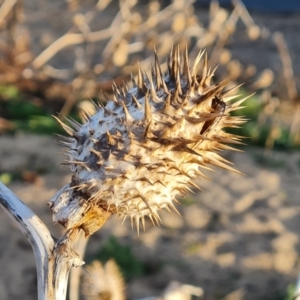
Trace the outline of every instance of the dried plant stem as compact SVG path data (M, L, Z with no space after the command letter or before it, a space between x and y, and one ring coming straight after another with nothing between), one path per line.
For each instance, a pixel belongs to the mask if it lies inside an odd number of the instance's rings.
M74 45L81 44L85 42L92 43L107 39L110 39L105 48L102 54L104 56L110 54L117 41L119 41L124 35L124 31L119 31L120 23L129 25L129 26L121 26L121 27L128 28L125 33L130 29L129 20L129 15L123 12L126 11L122 4L121 7L124 15L122 17L119 11L112 23L108 28L94 32L78 33L67 33L56 40L48 47L41 53L36 57L32 63L33 68L38 69L42 67L54 56L60 51L65 48L69 46ZM152 16L140 26L140 35L148 31L159 23L163 21L167 18L171 16L176 10L176 6L179 3L173 3L163 10L158 13ZM187 0L184 4L185 9L192 5L195 0ZM131 49L131 53L137 51L137 49ZM141 45L137 44L138 48L139 49Z
M109 38L115 30L112 26L103 30L92 32L86 34L78 33L68 33L64 35L58 39L54 42L47 48L33 61L32 66L36 69L40 68L47 62L57 53L64 48L68 46L79 44L85 42L95 42Z
M81 266L83 263L77 254L72 250L72 246L77 236L78 230L67 231L63 237L57 241L53 238L50 232L43 222L13 193L4 185L0 181L0 206L2 206L9 216L16 222L18 226L30 243L33 249L35 257L37 270L38 298L40 300L65 300L69 269L73 266Z
M7 16L12 10L14 6L17 2L17 0L7 0L1 5L0 10L0 28L4 28L7 25L5 21L4 21Z
M37 272L40 276L37 276L38 284L38 299L44 299L49 292L47 285L47 275L49 268L48 261L52 254L54 248L55 242L49 231L43 223L22 201L0 182L0 204L4 209L16 222L19 228L28 240L30 243L33 249L37 265Z
M289 99L294 100L296 99L297 95L297 90L292 66L292 62L283 34L279 32L275 32L273 35L273 39L278 49L280 56L282 64L283 69L283 73L286 86L287 92Z
M294 137L294 140L300 139L299 138L298 134L299 136L300 120L300 105L298 104L295 109L295 111L292 122L291 121L290 132L290 136L291 138Z
M54 285L53 290L55 297L52 299L55 300L66 299L66 294L68 281L68 277L71 267L77 267L82 266L83 262L79 256L72 248L78 233L80 229L71 230L67 231L63 237L59 239L54 248L53 254L51 258L54 258L53 265L54 268L53 273L53 279L55 286ZM49 300L53 298L45 298Z
M181 4L184 4L184 8L185 10L189 8L195 1L196 0L188 0L186 1L175 1L171 4L162 10L157 14L154 14L147 19L140 27L141 27L141 29L140 33L142 33L146 32L157 25L158 24L171 17L174 13L175 10L176 12L176 7Z
M234 6L247 28L249 28L255 25L254 21L251 16L247 10L245 6L241 1L237 0L232 0L232 2Z
M69 299L73 300L77 300L81 297L79 297L80 279L82 271L82 268L72 268L70 273L69 292ZM84 256L86 248L89 238L84 236L86 235L83 233L85 232L81 231L75 243L74 244L74 248L76 252L80 257L84 258Z
M211 53L210 64L215 66L218 62L221 52L224 48L229 38L233 33L233 30L230 28L235 27L238 20L239 19L238 14L236 9L234 9L231 14L224 23L221 23L218 32L215 37L214 40L216 40L216 42L213 48ZM212 18L210 22L214 22Z

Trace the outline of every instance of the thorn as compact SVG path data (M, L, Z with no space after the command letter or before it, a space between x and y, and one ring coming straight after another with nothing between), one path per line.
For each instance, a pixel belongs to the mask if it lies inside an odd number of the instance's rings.
M209 96L208 97L213 95L219 97L220 99L223 90L228 83L227 79L223 80L218 84L215 86L210 87L205 90L205 95Z
M178 71L180 74L179 61L179 46L177 46L173 54L172 61L171 75L170 77L175 80L176 80Z
M68 149L66 150L68 151L70 149L72 144L71 142L67 142L60 140L58 141L57 142L57 143L68 148L70 148Z
M192 194L196 194L190 187L186 186L185 188L188 192Z
M108 143L113 146L114 146L118 143L117 142L113 137L108 130L106 130L107 140L108 138Z
M133 231L133 216L132 215L130 216L131 220L131 228Z
M55 134L60 140L58 142L62 141L67 143L71 143L75 140L73 138L58 134L55 133Z
M167 187L166 186L161 180L157 180L156 182L160 183L163 187Z
M141 218L142 222L143 230L145 233L145 218L143 215Z
M123 218L122 223L121 221L121 225L122 227L124 223L127 217L127 216L126 214Z
M139 221L139 217L135 217L136 225L137 233L139 238L139 226L140 222Z
M55 116L53 116L58 122L63 129L71 136L74 136L75 135L75 131L70 127L68 126L64 123L58 118Z
M244 175L243 173L235 169L220 161L216 159L211 159L210 161L210 165L211 164L218 167L223 168L223 169L231 171L235 173Z
M86 163L87 162L76 160L68 160L70 161L65 161L70 164L79 165L83 167L88 171L92 171L91 170Z
M144 115L144 119L146 126L149 125L152 120L152 117L151 106L149 102L149 94L146 94L144 98L145 100Z
M212 70L214 71L210 71L209 69L209 71L206 78L204 83L206 86L210 86L212 77L215 75L215 71L217 70L218 66L217 66Z
M95 101L90 98L89 99L89 100L92 105L95 112L96 112L100 111L103 107L103 104L102 106L101 102L96 103Z
M150 84L150 82L148 76L146 72L144 72L142 73L143 83L143 91L146 93L148 91L148 87Z
M177 92L178 90L178 94L182 95L181 81L180 78L180 71L179 68L176 76L176 84L175 88Z
M156 102L156 100L157 96L156 91L153 84L152 77L150 80L150 90L152 98L152 101Z
M139 88L143 90L143 86L144 84L143 80L142 73L139 62L138 65L138 80L137 84Z
M144 202L151 213L152 215L153 213L153 212L150 206L148 201L144 196L139 193L139 195L143 202Z
M172 202L168 205L171 206L171 207L181 218L181 214L180 213Z
M174 46L172 45L170 52L170 53L167 60L168 70L169 75L171 76L172 72L172 68L173 52Z
M133 88L137 88L138 86L132 73L130 75L130 80L132 84Z
M137 108L141 109L142 107L142 105L138 102L137 98L133 95L132 94L132 98L134 102L137 107Z
M165 101L164 112L167 112L170 107L171 103L171 94L168 94L168 95Z
M90 120L91 116L92 115L88 112L82 109L80 109L81 113L81 116L85 122L88 122Z
M169 205L168 203L165 207L166 210L173 216L172 212L169 206Z
M88 188L88 190L92 189L93 187L97 186L97 182L92 182ZM108 209L109 211L110 206L110 204Z
M253 96L255 93L252 93L252 94L245 97L240 100L237 101L232 104L229 108L229 109L234 108L240 107L241 104Z
M165 93L168 94L170 93L168 88L164 80L162 80L162 82L163 88Z
M198 84L197 79L197 68L200 61L202 57L205 52L205 50L203 50L199 52L194 62L192 69L192 73L191 75L193 79L195 85L197 82Z
M128 90L126 85L124 81L123 80L123 85L120 89L122 97L123 95L122 100L124 96L124 99L126 97L126 93Z
M151 214L148 215L148 216L151 221L154 227L155 226L157 225L155 224L153 218Z
M131 116L126 106L124 101L121 102L121 103L123 107L125 118L126 124L132 123L134 120Z
M112 87L113 91L117 92L115 93L120 93L120 92L117 85L115 81L113 79L112 83Z
M187 82L188 86L190 86L192 82L191 76L189 68L189 64L188 51L187 45L186 44L185 49L183 61L183 74Z
M230 96L223 98L223 94L222 97L224 102L226 102L226 103L231 101L237 98L241 97L241 94L236 94L238 95Z
M107 102L108 101L110 100L108 96L104 91L100 90L100 92ZM99 103L100 105L100 102Z
M102 155L101 152L94 150L96 149L91 148L89 151L92 153L94 153L98 158L102 159Z
M153 215L154 219L159 227L160 227L160 224L162 224L162 221L157 211L153 213Z
M207 52L205 52L204 63L203 67L202 76L201 80L199 84L199 86L202 90L204 88L204 84L207 78L208 67L208 63Z
M179 89L177 87L176 85L175 92L172 96L171 101L172 104L175 105L177 101L178 104L179 102Z
M69 122L70 125L77 131L79 131L80 130L82 125L78 122L75 120L71 118L66 118L64 115L63 118L68 122Z
M162 71L160 65L156 50L155 46L154 48L155 64L156 81L156 86L158 90L161 86L164 80L163 79Z
M240 84L236 86L234 86L234 87L227 90L222 93L222 97L227 97L227 95L231 93L233 91L240 88L240 87L244 85L244 83Z
M113 101L115 104L115 106L118 106L119 104L116 96L117 95L113 94ZM113 92L114 93L114 89Z
M104 113L110 116L114 114L112 110L106 107L103 107L104 111Z
M191 180L189 183L190 185L198 190L202 191L204 190L200 188L195 182Z

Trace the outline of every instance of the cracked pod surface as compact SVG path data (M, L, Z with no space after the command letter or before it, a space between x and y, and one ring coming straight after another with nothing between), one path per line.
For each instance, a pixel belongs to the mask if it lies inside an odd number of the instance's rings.
M228 97L224 89L227 83L210 84L214 72L208 68L206 54L203 60L202 74L197 75L197 69L204 52L200 52L190 69L187 51L181 54L177 48L169 57L167 74L162 74L161 68L155 53L155 63L150 78L139 69L137 83L134 79L125 88L119 89L114 85L114 99L107 102L106 106L95 105L96 111L94 115L86 115L86 122L82 125L72 120L68 120L69 126L60 122L70 137L61 137L61 143L67 147L68 161L72 175L71 182L59 191L49 202L53 215L53 222L62 224L66 229L82 228L87 236L98 230L111 214L117 214L124 219L128 216L138 229L140 222L145 227L145 216L149 217L153 223L161 223L159 211L163 209L177 211L174 205L177 196L182 196L190 192L192 187L199 188L193 181L200 176L204 176L200 169L213 165L234 171L229 162L220 156L220 150L233 148L227 144L240 144L240 137L226 132L223 128L236 127L246 121L241 117L231 116L230 112L237 109L244 99L231 103L235 97Z

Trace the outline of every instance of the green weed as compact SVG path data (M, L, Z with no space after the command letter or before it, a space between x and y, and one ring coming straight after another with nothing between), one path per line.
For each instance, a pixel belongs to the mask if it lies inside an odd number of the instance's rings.
M114 236L111 236L103 246L95 258L99 260L104 263L110 259L114 259L120 268L122 273L126 280L129 280L135 277L142 276L145 272L145 267L134 255L130 247L122 245Z

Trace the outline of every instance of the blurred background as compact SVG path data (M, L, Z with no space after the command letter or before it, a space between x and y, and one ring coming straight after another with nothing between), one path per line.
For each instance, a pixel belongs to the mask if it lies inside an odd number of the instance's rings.
M238 132L247 137L244 153L225 153L247 177L220 171L207 173L211 180L198 182L205 191L180 200L183 205L178 207L183 217L163 215L164 225L160 228L150 226L139 238L126 222L121 228L121 221L113 218L88 243L85 259L87 263L97 259L104 262L111 258L115 259L126 281L128 299L160 295L172 280L197 286L203 289L202 299L292 299L293 284L300 269L299 258L300 247L298 234L300 223L299 188L300 172L300 99L299 95L300 79L300 4L298 0L280 1L232 1L186 0L162 1L130 0L126 1L94 0L1 0L0 8L0 180L20 196L52 229L57 236L61 234L61 228L51 226L51 218L46 203L63 184L69 181L68 170L57 165L63 161L62 150L54 142L53 133L64 134L51 115L68 116L81 121L81 110L92 110L91 99L105 103L112 95L112 83L122 86L137 74L138 66L149 72L153 63L153 49L156 48L162 67L166 69L166 61L173 44L183 49L187 46L192 61L201 49L207 49L210 67L218 66L214 80L219 81L226 78L232 87L244 83L236 92L242 95L256 93L246 101L245 108L237 112L250 120ZM30 247L11 222L0 211L0 266L7 272L0 272L0 299L32 299L36 295L34 262Z

